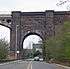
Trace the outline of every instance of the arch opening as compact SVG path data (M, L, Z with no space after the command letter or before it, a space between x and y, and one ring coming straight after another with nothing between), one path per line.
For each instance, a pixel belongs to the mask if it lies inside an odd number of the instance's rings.
M42 38L39 34L35 33L30 33L26 35L23 40L23 58L32 58L37 57L42 58Z

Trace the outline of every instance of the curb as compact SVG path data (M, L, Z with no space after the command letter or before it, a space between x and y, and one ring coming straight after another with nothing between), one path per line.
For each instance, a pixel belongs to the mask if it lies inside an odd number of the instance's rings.
M58 64L55 65L62 67L66 69L70 69L70 67Z

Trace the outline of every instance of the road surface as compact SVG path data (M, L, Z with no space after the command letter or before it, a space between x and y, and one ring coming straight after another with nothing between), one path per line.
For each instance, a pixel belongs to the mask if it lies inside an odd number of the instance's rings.
M31 61L20 61L22 62L17 62L13 63L15 62L6 64L0 64L0 69L65 69L57 66L55 65L57 64L51 64L43 62Z

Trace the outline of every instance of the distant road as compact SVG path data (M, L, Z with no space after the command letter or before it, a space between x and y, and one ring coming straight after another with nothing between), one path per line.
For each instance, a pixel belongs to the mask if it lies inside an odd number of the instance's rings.
M0 64L0 69L62 69L64 68L60 68L55 65L57 64L50 64L43 62L31 61L24 61L18 62L19 61L11 63L5 64Z

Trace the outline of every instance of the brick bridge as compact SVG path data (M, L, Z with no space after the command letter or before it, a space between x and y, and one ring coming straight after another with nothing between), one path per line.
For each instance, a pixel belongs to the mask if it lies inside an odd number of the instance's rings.
M59 11L47 10L44 12L26 12L14 11L10 14L6 15L8 14L3 14L1 15L0 13L0 25L6 26L6 27L10 28L10 51L11 55L10 55L13 59L16 58L14 59L18 58L22 58L23 50L23 42L26 37L32 34L34 34L35 36L35 34L41 37L44 42L45 38L46 38L57 35L61 29L64 22L67 18L70 18L70 12L68 11ZM17 51L19 51L19 56L17 56Z

